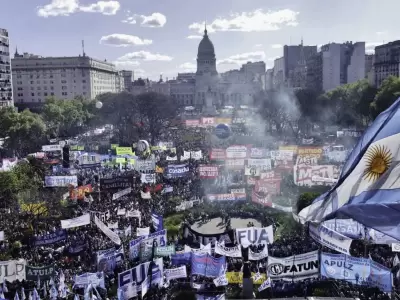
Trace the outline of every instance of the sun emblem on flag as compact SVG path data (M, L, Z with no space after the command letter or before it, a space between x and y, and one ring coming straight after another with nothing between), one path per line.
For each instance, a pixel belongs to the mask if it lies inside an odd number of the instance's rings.
M389 168L392 162L392 155L390 151L386 146L382 145L375 145L368 150L365 156L366 162L366 169L364 172L364 179L371 181L375 181L386 172Z

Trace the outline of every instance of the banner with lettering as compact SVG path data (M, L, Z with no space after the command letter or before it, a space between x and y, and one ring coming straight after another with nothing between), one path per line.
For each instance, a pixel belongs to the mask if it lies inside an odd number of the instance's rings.
M78 186L77 188L73 189L70 190L70 198L73 199L83 200L85 196L85 193L90 193L94 190L93 189L91 184L89 184L82 186Z
M119 177L107 178L101 178L100 181L100 189L103 190L122 189L133 187L133 177L129 176L117 176Z
M51 244L59 242L65 240L67 237L67 232L68 231L60 229L62 230L57 230L56 232L48 234L35 237L34 238L33 244L36 246L48 245Z
M312 238L316 241L322 245L341 253L345 254L350 255L350 247L353 240L339 233L328 228L323 225L319 225L309 224L309 233Z
M207 194L207 199L210 201L245 201L247 198L245 193L243 194L235 193L237 194Z
M218 258L213 257L208 254L202 254L192 253L191 268L191 275L201 275L207 277L211 277L213 278L218 277L223 274L225 270L226 260L225 256Z
M244 145L235 145L228 147L226 150L226 158L231 159L235 159L237 158L242 159L246 159L248 154L248 147Z
M270 256L268 258L268 274L272 280L297 281L303 280L309 278L314 278L318 277L319 273L319 262L318 251L319 250L307 253L283 258L278 258Z
M217 165L200 165L199 168L199 174L200 178L217 178L218 176L218 169L219 169Z
M69 187L70 185L74 186L78 186L77 176L75 175L71 176L45 176L45 186L48 187Z
M54 265L47 265L49 266L37 267L25 266L26 276L26 280L31 281L37 281L37 280L39 276L40 281L45 282L43 281L50 280L55 274L55 270Z
M143 281L147 278L149 274L152 274L152 283L157 284L160 288L163 284L163 258L160 258L153 260L153 266L151 270L150 267L151 262L146 262L139 265L123 272L118 274L118 288L119 288L129 283L136 283L137 289L139 293L142 289L141 285Z
M300 155L310 155L317 156L318 158L322 157L323 153L324 152L322 147L298 147L297 154Z
M247 247L250 245L257 245L264 244L262 245L272 244L274 240L273 239L273 227L271 224L270 226L262 228L255 227L241 228L237 228L236 231L236 239L237 243L242 245L243 247Z
M184 225L184 232L183 234L184 238L192 238L193 240L194 241L199 243L205 245L209 243L214 244L218 241L220 242L231 243L234 241L234 231L232 230L227 231L222 233L210 234L203 234L198 232L194 230L188 225Z
M4 282L5 280L11 282L18 280L20 281L25 280L26 276L26 272L25 269L26 265L26 261L23 259L18 259L20 260L0 261L0 282Z
M363 285L376 287L385 292L392 292L392 275L391 270L367 258L355 257L343 254L331 254L322 252L321 255L321 276L338 280L344 280L357 285Z
M242 284L243 282L243 273L241 272L226 272L226 276L229 284ZM256 280L253 280L253 284L260 285L266 280L266 274L260 274L261 276L262 277ZM252 273L252 277L254 277L255 273Z
M186 266L180 266L182 267L172 269L168 269L164 270L164 274L166 277L166 279L167 281L180 278L187 278Z
M115 149L116 151L116 155L129 155L133 156L134 154L132 150L132 147L116 147Z
M81 216L71 219L61 220L61 227L64 229L74 228L77 227L88 225L90 224L90 214L88 213Z
M74 287L80 288L84 288L88 286L90 283L94 287L100 287L104 289L105 287L104 277L104 273L103 272L99 272L97 273L83 273L85 274L75 276L74 281Z
M210 152L210 160L225 160L226 156L226 154L225 149L221 149L213 148Z
M180 165L169 165L166 167L166 171L165 173L168 179L169 178L173 178L184 177L188 175L190 171L189 166L188 164L182 164Z
M326 182L319 180L317 181L313 180L313 177L317 177L329 179L335 179L339 177L340 173L339 167L335 165L326 165L304 166L300 166L294 165L294 183L298 186L307 186L326 185L330 185L333 183Z
M237 245L233 247L227 247L223 244L218 242L216 242L215 247L215 253L219 254L224 256L231 257L241 258L242 256L241 249L240 249L239 245Z

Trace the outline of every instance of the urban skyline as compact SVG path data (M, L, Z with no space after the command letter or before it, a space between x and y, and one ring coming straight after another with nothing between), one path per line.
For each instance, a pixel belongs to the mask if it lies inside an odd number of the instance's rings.
M6 9L0 11L0 27L8 29L10 36L11 53L18 47L19 52L27 52L43 56L75 56L81 53L81 40L85 40L85 51L88 56L116 63L118 69L130 69L135 71L136 77L142 76L157 80L162 72L168 78L174 77L180 72L195 71L195 55L204 27L204 20L207 19L207 28L216 50L218 72L241 68L240 65L249 61L265 61L267 68L271 68L276 58L283 56L283 44L299 44L302 36L306 45L322 45L331 42L343 42L349 40L366 42L366 51L370 52L377 45L396 39L394 25L391 21L395 16L396 7L400 8L400 3L389 0L391 9L387 11L375 1L358 1L363 8L363 13L359 14L357 5L348 7L344 1L337 1L326 7L315 1L262 1L256 0L245 3L238 1L229 1L229 5L210 1L188 4L183 1L173 0L167 4L144 1L102 1L96 2L92 0L37 0L24 3L24 11L18 10L19 18L13 17L23 0L6 0ZM384 14L384 18L376 17Z

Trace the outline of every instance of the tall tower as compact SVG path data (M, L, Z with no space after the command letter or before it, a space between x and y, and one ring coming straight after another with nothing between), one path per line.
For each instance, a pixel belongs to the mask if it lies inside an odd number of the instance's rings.
M198 48L197 63L197 70L196 75L201 75L209 73L209 74L213 75L217 75L216 62L216 58L215 53L214 46L210 39L208 35L206 25L205 27L204 34L203 38L199 44Z
M13 106L12 78L11 77L11 67L9 45L9 41L8 30L0 28L0 46L2 46L2 52L0 52L0 60L3 64L0 64L0 108L6 106Z

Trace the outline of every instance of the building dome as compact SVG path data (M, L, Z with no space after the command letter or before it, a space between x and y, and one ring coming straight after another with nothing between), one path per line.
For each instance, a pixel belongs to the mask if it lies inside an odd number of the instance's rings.
M198 59L215 59L215 53L214 46L210 39L209 38L207 33L207 29L205 29L203 38L199 44L198 49Z

